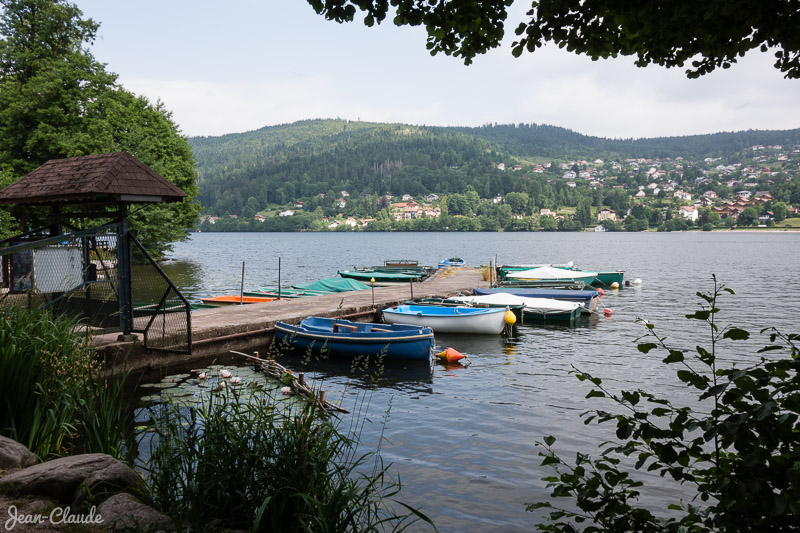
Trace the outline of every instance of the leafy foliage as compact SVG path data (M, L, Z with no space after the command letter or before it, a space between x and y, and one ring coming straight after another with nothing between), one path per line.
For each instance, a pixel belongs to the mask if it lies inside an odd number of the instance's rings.
M102 378L92 349L75 330L78 323L66 317L53 316L41 311L28 311L11 306L0 311L0 433L24 444L40 458L87 452L104 452L122 459L128 451L124 420L123 381Z
M687 76L694 78L719 68L728 68L747 52L756 49L766 53L771 47L777 50L775 67L791 78L800 78L800 46L796 37L797 28L800 24L800 6L796 0L755 5L745 1L714 0L700 4L684 1L670 4L669 9L660 1L640 1L633 10L627 2L611 0L596 1L578 0L539 0L531 2L531 8L526 14L530 19L519 24L514 32L521 38L512 44L512 54L517 57L524 51L532 52L549 41L574 53L589 55L594 60L622 55L635 55L637 67L653 63L667 67L683 67L687 61L692 61ZM395 11L393 21L396 26L425 26L427 33L427 48L434 54L440 52L462 58L469 65L474 57L500 45L512 0L450 2L442 0L415 2L404 0L307 0L317 13L337 22L353 21L359 9L365 13L364 22L368 27L385 20L391 4Z
M98 153L128 151L186 192L189 196L183 203L143 207L132 219L132 226L152 255L160 256L172 241L185 237L185 229L193 225L200 207L194 200L197 194L195 163L189 146L161 102L153 106L144 97L137 97L118 85L116 74L108 73L89 51L99 25L90 19L84 19L78 6L64 0L3 0L0 15L0 185L11 183L49 160ZM35 224L41 212L25 212L25 218ZM8 221L0 217L0 231L9 233Z
M759 361L745 366L721 367L719 358L723 343L745 341L751 336L745 329L718 326L718 297L733 291L717 283L716 277L712 294L697 293L702 302L699 310L686 318L707 323L711 341L710 348L698 346L694 353L672 347L645 321L647 342L639 343L639 351L646 354L656 350L664 352L663 364L678 365L677 378L697 394L697 406L681 406L642 390L613 392L603 385L602 379L576 370L576 377L594 386L586 397L607 398L623 410L618 415L601 409L584 413L585 423L615 423L617 440L603 444L599 459L580 453L572 465L558 456L553 447L556 438L549 436L541 441L543 464L552 466L556 474L545 478L554 498L568 497L574 499L577 510L557 507L553 500L529 505L528 510L549 509L549 523L537 526L540 531L577 531L576 524L581 524L584 531L796 531L800 502L800 354L797 344L800 335L782 333L772 328L764 329L771 343L759 350ZM677 502L668 507L673 513L665 518L636 505L644 484L633 476L636 470L648 470L680 484L694 487L696 495L691 503ZM787 353L783 358L766 358L779 352Z

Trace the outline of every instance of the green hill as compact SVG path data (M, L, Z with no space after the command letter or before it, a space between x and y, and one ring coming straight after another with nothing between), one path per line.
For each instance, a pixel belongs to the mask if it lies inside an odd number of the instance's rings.
M284 205L298 200L306 202L306 210L321 206L330 207L347 190L349 211L361 216L371 216L382 195L413 195L462 193L472 187L481 197L490 198L520 189L519 177L497 169L498 162L509 166L519 163L600 159L609 160L635 157L700 159L706 157L729 157L753 145L800 145L800 130L778 131L750 131L681 137L645 139L607 139L583 135L564 128L537 124L491 125L474 128L449 128L332 120L309 120L216 137L193 137L188 140L197 159L201 202L209 214L254 213L272 205Z

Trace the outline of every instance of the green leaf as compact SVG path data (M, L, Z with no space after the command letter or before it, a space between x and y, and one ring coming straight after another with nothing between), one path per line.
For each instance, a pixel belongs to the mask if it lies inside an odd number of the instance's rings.
M671 349L669 351L669 355L661 361L667 364L678 362L683 362L685 360L683 351Z
M708 320L711 314L711 312L707 310L702 310L694 313L693 314L685 315L685 317L689 319Z
M733 327L725 331L723 338L734 340L745 340L749 339L750 335L748 331L739 328Z
M556 442L556 438L553 436L550 435L543 437L544 442L549 446L551 446Z
M593 389L584 397L588 398L599 397L604 397L607 395L601 391L594 389Z
M657 348L658 346L657 344L653 343L640 343L638 346L638 350L643 353L647 353L653 349Z

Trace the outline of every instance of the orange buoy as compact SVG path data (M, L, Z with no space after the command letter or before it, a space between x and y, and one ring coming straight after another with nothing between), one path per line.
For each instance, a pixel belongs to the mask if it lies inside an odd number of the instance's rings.
M446 362L456 362L462 359L469 358L456 350L452 348L448 348L441 352L436 354L436 357Z
M609 317L612 315L612 310L608 308L604 308L603 312L604 314L604 316Z
M601 297L604 296L604 290L601 288L597 288L596 291L597 292L599 293Z

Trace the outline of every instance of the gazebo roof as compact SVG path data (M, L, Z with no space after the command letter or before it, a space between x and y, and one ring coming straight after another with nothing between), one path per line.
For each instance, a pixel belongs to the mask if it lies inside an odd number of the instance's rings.
M139 203L172 202L179 201L188 196L183 191L127 152L118 152L52 160L48 161L19 180L0 191L0 204L19 204L89 203L106 202Z

